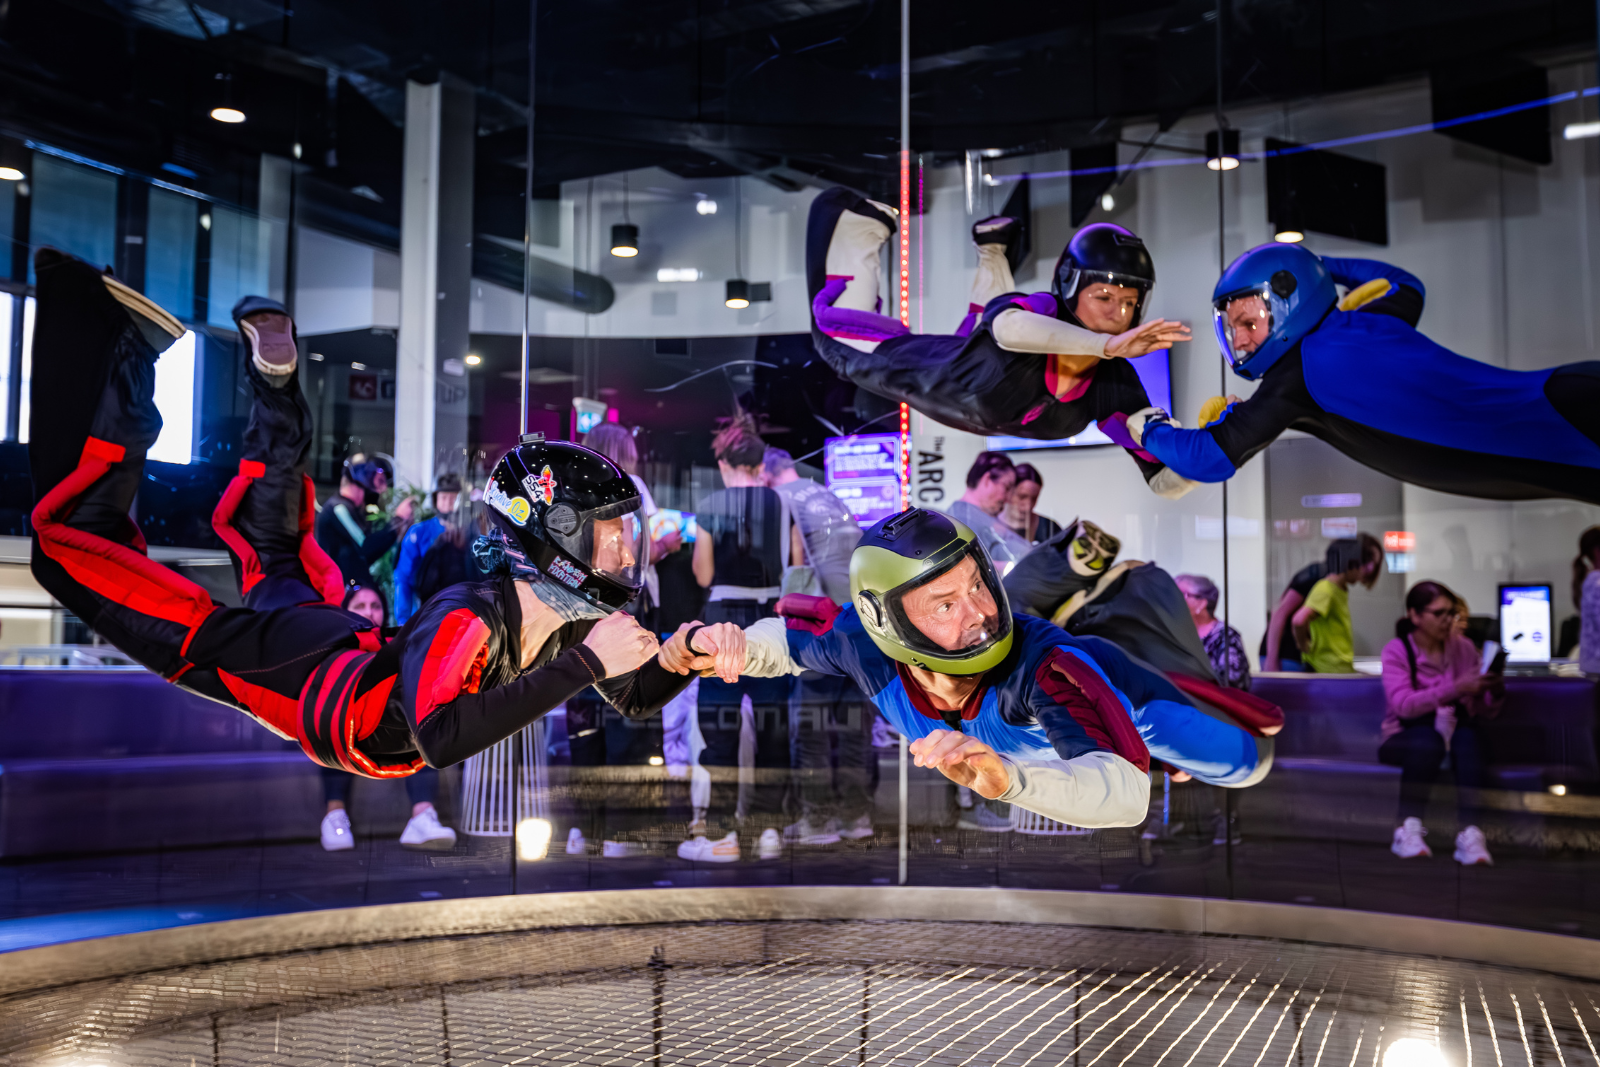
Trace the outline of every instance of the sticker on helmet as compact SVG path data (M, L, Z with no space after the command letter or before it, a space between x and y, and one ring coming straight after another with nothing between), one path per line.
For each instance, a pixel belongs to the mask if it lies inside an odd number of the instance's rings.
M548 566L548 573L559 581L575 589L583 583L585 576L579 568L564 558L557 557Z
M530 474L523 479L523 485L531 496L539 497L547 505L552 504L557 482L549 465L545 465L540 475L536 478Z
M483 494L484 501L508 517L514 523L519 526L525 525L531 513L531 506L526 499L510 497L503 491L495 480L490 479L486 485Z

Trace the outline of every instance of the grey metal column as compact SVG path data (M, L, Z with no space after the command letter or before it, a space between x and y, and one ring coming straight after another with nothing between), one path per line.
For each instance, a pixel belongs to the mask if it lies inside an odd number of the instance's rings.
M401 240L401 282L394 453L399 481L430 487L436 469L462 469L467 445L468 395L464 361L469 344L473 173L475 138L474 95L467 84L443 72L435 84L407 83Z

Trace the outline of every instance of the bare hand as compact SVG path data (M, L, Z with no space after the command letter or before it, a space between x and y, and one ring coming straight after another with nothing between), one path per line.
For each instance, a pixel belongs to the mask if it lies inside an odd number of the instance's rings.
M1503 685L1503 677L1498 674L1486 674L1458 680L1455 687L1458 699L1469 699L1477 696L1486 690Z
M676 527L669 527L663 535L657 539L656 543L660 550L658 559L678 550L683 544L682 535Z
M1112 337L1105 346L1104 353L1107 358L1131 358L1144 355L1157 350L1171 347L1173 343L1185 342L1191 339L1190 328L1181 323L1162 319L1156 319Z
M734 623L721 623L708 626L696 633L693 642L694 648L705 654L694 660L694 668L701 670L714 670L717 676L726 682L732 683L738 680L743 671L746 657L747 639L744 630Z
M935 730L925 737L912 742L908 748L915 757L915 766L935 768L958 785L969 787L987 799L997 799L1010 787L1010 776L1004 762L991 747L977 739L954 731Z
M659 652L659 643L655 635L646 630L631 615L618 611L599 621L583 641L600 659L607 677L614 677L638 669Z
M709 660L710 657L701 656L688 650L685 643L686 634L691 628L703 625L698 620L681 624L670 639L661 644L658 656L658 661L662 668L673 673L685 675L696 669L693 663L697 660ZM710 663L705 666L697 669L709 669Z
M415 502L413 498L407 497L396 506L393 512L394 517L405 523L411 523L414 514Z

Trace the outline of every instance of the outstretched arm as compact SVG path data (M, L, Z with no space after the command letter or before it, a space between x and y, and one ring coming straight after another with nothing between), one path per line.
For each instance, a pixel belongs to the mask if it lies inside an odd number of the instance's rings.
M1086 827L1137 826L1146 820L1149 804L1149 777L1125 759L1109 751L1090 751L1069 760L1021 761L1002 756L980 740L952 731L936 730L910 745L917 766L935 768L958 785L967 786L986 798L1012 803L1065 824Z

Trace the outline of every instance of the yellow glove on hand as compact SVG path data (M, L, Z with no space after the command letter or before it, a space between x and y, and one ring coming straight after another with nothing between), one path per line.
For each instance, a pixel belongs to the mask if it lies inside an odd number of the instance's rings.
M1392 289L1392 285L1387 279L1379 278L1368 282L1348 291L1337 307L1342 311L1353 311L1388 294Z
M1200 428L1206 427L1219 420L1226 409L1228 401L1225 396L1215 396L1205 401L1199 411L1196 422Z

